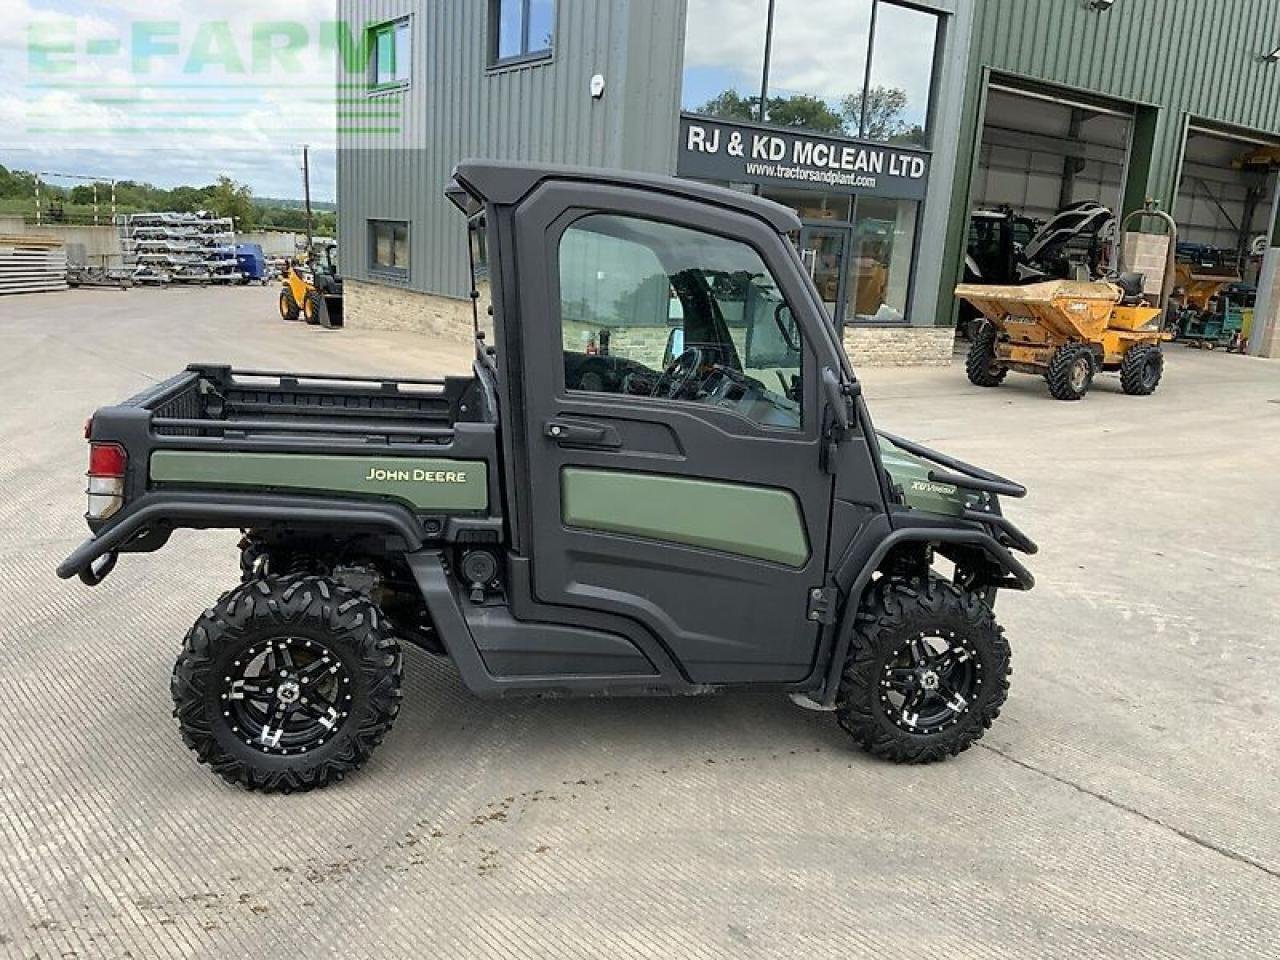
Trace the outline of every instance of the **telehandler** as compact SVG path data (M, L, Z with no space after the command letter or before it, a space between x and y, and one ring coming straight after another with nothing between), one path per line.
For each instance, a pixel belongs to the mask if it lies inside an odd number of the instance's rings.
M1017 483L875 428L837 332L787 235L800 227L792 211L762 199L690 181L600 170L463 162L446 192L490 251L493 342L479 330L472 375L435 380L299 374L195 365L123 403L97 410L89 425L89 538L58 567L59 576L99 585L124 554L159 550L176 528L240 528L240 580L195 621L183 644L170 684L179 728L190 749L224 779L257 790L300 791L329 784L361 766L390 729L401 703L402 642L451 659L465 685L480 696L705 694L725 690L779 691L811 709L832 711L857 744L890 761L924 763L957 754L983 735L1006 701L1011 650L992 610L999 590L1030 590L1034 579L1013 553L1037 548L1003 513L1002 499L1026 494ZM609 355L629 359L616 377L584 379L580 350L584 331L607 330Z

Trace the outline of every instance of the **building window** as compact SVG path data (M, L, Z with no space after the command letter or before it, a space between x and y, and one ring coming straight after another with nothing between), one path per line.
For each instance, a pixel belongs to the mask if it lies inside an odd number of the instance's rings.
M369 28L371 54L370 59L370 85L374 90L407 85L410 80L411 56L411 42L410 21L408 17Z
M936 14L900 6L882 0L878 3L868 91L866 98L862 136L868 139L926 147L933 71L940 19Z
M760 110L769 4L768 0L743 0L729 4L714 0L689 0L686 29L682 99L682 108L686 111L730 121L759 121Z
M409 272L409 224L404 221L380 220L369 220L369 254L370 272L384 276L399 279L407 279Z
M682 110L729 121L759 121L823 134L924 145L940 16L885 0L740 0L689 0L686 30Z
M799 327L766 264L752 247L743 242L681 226L619 215L591 214L576 221L563 233L559 246L561 333L566 390L713 406L767 427L801 429L803 348Z
M496 64L550 57L552 51L555 19L555 0L491 0L492 61Z
M856 200L853 249L849 269L849 292L846 297L845 322L890 324L905 323L908 304L908 290L912 269L919 205L916 201L861 197Z
M771 124L839 136L859 137L860 102L864 86L872 17L873 0L775 0L767 81L765 120Z

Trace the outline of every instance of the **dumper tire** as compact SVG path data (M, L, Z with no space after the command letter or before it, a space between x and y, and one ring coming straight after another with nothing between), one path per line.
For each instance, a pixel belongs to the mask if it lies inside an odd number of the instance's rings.
M957 755L979 740L997 717L1007 697L1010 672L1010 647L991 609L981 597L934 576L882 579L872 590L859 611L836 702L837 719L843 729L869 754L897 763L925 764ZM926 649L937 658L935 671L922 651ZM931 670L937 687L927 687Z
M1050 358L1045 376L1050 394L1056 399L1064 401L1078 401L1086 395L1092 383L1096 368L1092 354L1086 346L1069 343L1059 347Z
M974 335L966 359L966 373L971 383L983 387L995 387L1001 385L1008 373L1008 368L997 359L996 346L998 330L989 322L983 322Z
M264 792L300 792L327 786L359 768L391 729L401 702L402 653L389 624L377 607L363 596L327 578L299 574L250 580L225 594L190 628L172 674L171 691L183 740L199 759L229 783Z
M287 322L293 322L298 320L300 315L300 308L295 299L291 290L287 286L281 290L279 301L279 307L281 318Z
M1163 350L1156 344L1137 344L1124 353L1120 369L1121 386L1125 394L1143 396L1153 394L1162 379L1164 361Z

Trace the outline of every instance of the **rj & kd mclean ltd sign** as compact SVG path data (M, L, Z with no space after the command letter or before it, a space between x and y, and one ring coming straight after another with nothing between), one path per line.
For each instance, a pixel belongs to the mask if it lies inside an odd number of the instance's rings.
M926 195L930 157L925 153L877 144L740 124L716 122L693 116L681 116L677 174L684 177L920 200Z

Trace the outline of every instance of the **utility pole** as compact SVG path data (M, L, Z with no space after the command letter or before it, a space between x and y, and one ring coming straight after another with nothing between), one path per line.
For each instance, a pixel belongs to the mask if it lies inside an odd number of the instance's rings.
M309 167L309 145L303 144L303 169L307 243L307 248L309 253L313 245L313 216L311 198Z

